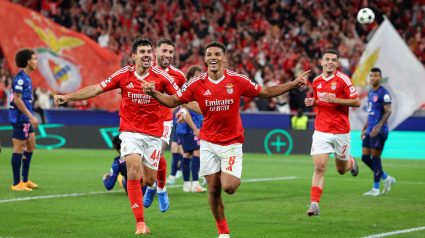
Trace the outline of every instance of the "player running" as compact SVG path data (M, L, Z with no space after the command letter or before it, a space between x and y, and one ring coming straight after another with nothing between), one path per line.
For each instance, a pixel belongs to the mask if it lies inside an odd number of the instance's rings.
M391 114L391 97L387 90L381 86L382 75L380 68L372 68L370 75L370 81L373 87L368 96L368 108L367 106L368 115L362 131L361 138L363 140L362 151L362 160L374 173L374 184L371 191L364 193L367 196L380 196L380 179L384 179L384 188L382 192L383 195L390 191L392 185L396 182L395 178L391 177L382 170L381 157L385 142L387 139L389 131L387 121Z
M331 152L334 153L336 168L341 175L350 170L353 176L357 176L359 169L357 163L350 154L351 141L350 130L350 124L348 119L349 111L349 107L360 107L360 101L357 92L348 76L336 70L338 66L339 54L334 50L327 50L323 52L322 58L323 74L314 79L313 84L313 90L314 98L305 98L305 106L318 106L318 112L315 123L315 129L311 151L315 168L312 181L310 209L307 211L307 215L320 215L320 210L318 206L324 185L324 176Z
M200 133L201 144L200 149L201 160L200 165L200 176L205 175L208 184L209 196L209 203L221 238L230 237L227 223L224 212L224 206L221 196L222 187L227 194L234 194L241 182L242 164L242 143L244 142L243 129L239 111L240 100L241 96L268 98L275 97L296 88L304 86L306 82L305 76L308 72L304 73L293 82L281 85L269 87L262 87L254 83L246 76L224 69L223 65L226 61L226 49L223 44L214 41L206 45L205 61L208 66L208 72L201 74L175 95L170 96L162 94L145 81L143 85L145 92L152 96L162 104L171 108L192 101L197 101L204 117L203 126Z
M182 170L184 182L183 188L183 192L191 192L202 193L206 191L207 189L201 186L199 182L200 156L200 146L199 133L202 126L203 120L203 116L189 110L189 112L186 117L186 123L176 125L177 132L176 132L180 139L181 143L184 153L182 163ZM202 69L198 66L191 66L186 73L186 78L188 79L188 83L202 73ZM190 174L192 171L192 184L190 178Z
M165 187L167 175L167 165L166 160L164 157L164 152L168 144L170 143L171 131L173 127L173 114L170 108L160 105L163 115L163 120L164 130L162 136L162 144L159 164L157 176L157 186L152 190L148 188L145 194L143 203L146 208L150 207L154 198L155 193L158 191L159 208L161 212L167 211L170 205L167 192ZM160 39L157 43L155 51L156 61L151 62L151 65L160 68L168 73L180 89L186 81L184 74L176 68L170 65L174 55L175 46L171 40L167 39Z
M140 177L142 173L144 182L151 189L155 188L155 183L162 144L161 139L163 132L163 118L159 103L151 97L144 93L139 79L143 79L159 91L169 94L175 94L179 89L176 83L167 73L155 66L150 66L153 55L152 48L152 44L148 38L138 38L133 42L132 51L132 57L135 61L135 65L129 65L119 70L109 78L99 84L89 86L76 92L66 95L55 95L54 99L57 104L62 104L70 101L81 100L95 97L100 94L114 89L121 88L121 92L122 98L119 113L120 121L121 156L126 161L128 181L127 182L127 189L131 207L137 222L136 229L136 234L145 234L150 232L145 223L143 209L143 195L141 190Z
M13 183L11 189L17 191L32 191L33 187L37 189L38 185L30 181L28 177L31 159L36 145L34 129L38 128L39 124L38 120L34 117L32 108L33 104L32 92L33 88L31 79L29 75L31 71L36 70L38 63L34 50L27 48L18 50L15 56L16 65L21 69L14 77L11 88L11 99L9 109L9 120L13 127L13 152L11 161L13 173ZM21 162L22 164L22 182L21 179Z

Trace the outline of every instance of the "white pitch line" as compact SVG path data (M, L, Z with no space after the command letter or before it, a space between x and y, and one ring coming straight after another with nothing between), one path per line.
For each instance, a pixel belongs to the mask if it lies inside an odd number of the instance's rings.
M0 200L0 203L12 202L21 201L31 200L40 199L54 198L67 197L79 196L90 195L100 194L111 193L116 193L125 191L123 190L114 190L112 191L103 191L84 193L74 193L70 194L54 195L41 196L31 197L19 198L4 200ZM256 179L242 180L242 182L253 182L266 181L281 180L294 179L298 178L293 176L291 177L286 177L266 178ZM168 188L182 187L184 185L167 185L169 186L165 186Z
M364 182L371 182L372 180L373 179L368 180L364 179L354 179L356 178L348 179L330 178L326 178L325 176L325 181L327 180L344 181ZM425 182L421 182L405 181L401 181L397 180L396 183L399 184L399 183L406 184L412 184L425 185ZM313 178L309 177L297 177L297 179L303 179L310 180Z
M391 232L384 233L373 235L362 237L360 238L373 238L384 237L399 234L403 233L407 233L415 231L425 230L425 227L416 227L418 228L413 228L404 230L400 230Z

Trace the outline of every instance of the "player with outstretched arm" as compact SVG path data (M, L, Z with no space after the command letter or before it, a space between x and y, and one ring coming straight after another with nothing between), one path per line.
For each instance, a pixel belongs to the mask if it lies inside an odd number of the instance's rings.
M201 142L200 149L201 160L200 164L200 176L205 176L208 184L209 198L209 204L215 219L220 238L230 237L227 223L224 212L224 205L221 196L222 189L229 194L234 194L241 183L242 163L242 144L244 140L242 123L239 112L239 108L241 96L268 98L275 97L296 88L305 86L306 80L305 75L309 72L305 72L293 82L271 87L262 87L254 83L246 76L224 69L223 65L226 61L226 49L223 44L214 41L205 46L205 61L208 66L208 72L199 75L185 86L175 95L170 96L161 93L144 80L143 86L146 93L152 96L162 104L168 107L173 108L179 105L193 101L197 101L204 117L203 126L200 132L200 138Z

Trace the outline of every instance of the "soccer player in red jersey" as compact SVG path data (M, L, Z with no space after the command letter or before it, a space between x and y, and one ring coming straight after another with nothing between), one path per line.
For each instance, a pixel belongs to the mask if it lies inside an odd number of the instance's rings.
M204 117L203 126L200 132L200 153L201 157L200 176L205 176L208 184L210 207L215 218L220 237L230 237L224 210L224 206L221 196L222 187L227 194L234 194L241 182L242 162L242 145L244 141L242 124L239 112L240 100L241 96L268 98L275 97L296 88L304 86L306 82L305 76L308 72L304 73L293 82L281 85L269 87L262 87L254 83L247 77L223 68L223 64L226 60L226 49L224 45L214 41L206 46L205 62L208 66L208 72L201 74L182 88L182 92L178 91L176 96L163 95L146 82L143 85L145 92L152 96L162 104L171 108L192 101L197 101Z
M179 88L173 79L163 70L155 66L151 66L151 61L153 57L152 44L148 38L139 39L133 42L133 52L132 56L135 61L135 65L129 65L119 70L109 78L99 84L89 86L76 92L66 95L57 95L53 98L57 104L62 104L70 101L81 100L95 97L104 92L120 88L122 97L119 114L120 120L121 157L125 158L127 166L127 176L128 178L127 189L131 207L137 222L136 228L137 228L136 234L145 234L150 232L144 221L143 204L143 196L140 183L140 174L142 174L144 182L150 189L155 189L155 179L156 179L162 144L161 139L163 132L163 116L160 108L160 104L150 96L144 93L142 85L138 79L142 79L157 90L172 95L176 93Z
M322 60L323 74L314 79L313 84L313 90L314 98L306 98L305 101L306 106L318 106L318 112L315 123L315 129L311 151L315 168L312 181L311 196L311 202L310 209L306 212L309 216L321 214L318 206L324 185L324 175L331 152L334 153L336 168L341 175L350 170L353 176L357 176L359 169L357 163L350 154L351 141L350 130L350 125L348 117L349 113L349 107L360 107L360 100L356 90L352 84L350 78L342 72L337 71L339 56L335 50L325 50L322 56Z
M171 132L173 125L173 114L170 108L160 105L163 115L163 119L164 129L162 137L162 144L157 176L157 186L152 190L148 188L145 194L143 203L146 208L150 207L157 190L158 192L159 208L161 212L167 211L170 206L167 192L165 187L167 174L167 164L163 154L170 141ZM180 88L186 81L184 73L169 64L173 58L175 46L171 40L167 39L162 39L157 42L155 52L156 60L151 62L151 66L155 66L167 72L178 86Z

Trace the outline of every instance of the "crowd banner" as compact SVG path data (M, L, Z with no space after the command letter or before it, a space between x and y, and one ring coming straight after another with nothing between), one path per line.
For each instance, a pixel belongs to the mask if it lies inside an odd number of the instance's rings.
M59 25L39 13L5 0L0 0L0 45L13 74L15 74L20 70L15 63L15 54L19 49L27 47L35 50L38 61L38 69L29 76L32 78L34 88L39 87L43 87L49 89L58 94L65 94L70 93L91 85L96 84L108 79L112 74L120 69L120 58L109 50L101 47L93 40L87 36ZM114 89L112 92L105 93L90 101L99 107L111 111L118 111L121 97Z
M385 18L366 47L362 55L358 65L352 77L353 84L356 88L361 98L361 106L358 108L350 108L350 121L352 130L361 130L367 118L367 109L368 93L371 89L371 85L368 84L370 71L374 66L380 68L382 72L382 78L381 85L387 89L391 96L392 102L392 113L388 121L390 130L392 130L410 116L425 103L425 93L423 93L425 82L425 70L423 66L408 47L389 20Z

